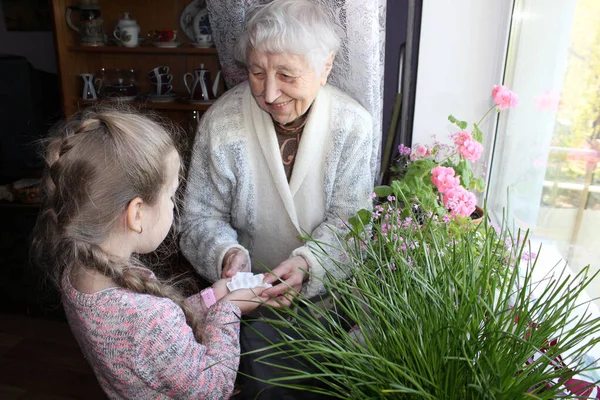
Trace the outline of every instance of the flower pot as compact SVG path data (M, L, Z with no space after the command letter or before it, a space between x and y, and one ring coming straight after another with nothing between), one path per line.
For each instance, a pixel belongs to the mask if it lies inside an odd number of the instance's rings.
M478 206L474 206L476 207L472 214L471 213L470 217L473 223L478 224L482 222L485 214L484 210L480 207Z

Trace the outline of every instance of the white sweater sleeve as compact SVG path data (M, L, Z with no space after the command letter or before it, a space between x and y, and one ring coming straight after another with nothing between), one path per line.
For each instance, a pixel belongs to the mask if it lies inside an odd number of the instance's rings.
M227 251L234 247L244 250L250 266L250 258L247 250L239 244L237 231L231 226L231 207L235 193L235 178L236 168L232 154L239 154L243 146L241 142L232 141L227 143L219 141L217 133L208 114L200 121L190 163L181 222L180 246L183 253L202 277L212 282L220 279L223 259Z
M342 279L346 276L348 267L345 257L344 239L348 232L347 222L359 209L372 209L372 203L370 195L373 189L374 178L371 171L372 125L370 117L366 112L358 116L347 115L348 120L354 121L343 143L336 143L336 149L341 153L335 166L329 163L325 175L325 187L328 192L324 221L310 233L311 239L303 246L294 250L292 256L301 255L309 264L310 278L303 288L303 293L310 298L322 293L324 289L321 281L327 278L329 272L335 279Z

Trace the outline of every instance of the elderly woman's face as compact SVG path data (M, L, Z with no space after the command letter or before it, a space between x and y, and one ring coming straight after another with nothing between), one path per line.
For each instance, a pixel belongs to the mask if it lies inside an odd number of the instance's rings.
M330 68L326 68L318 77L305 59L301 56L289 53L273 54L251 51L249 57L249 79L252 93L261 109L269 113L275 121L284 124L292 122L307 111L315 98L320 87L326 83Z

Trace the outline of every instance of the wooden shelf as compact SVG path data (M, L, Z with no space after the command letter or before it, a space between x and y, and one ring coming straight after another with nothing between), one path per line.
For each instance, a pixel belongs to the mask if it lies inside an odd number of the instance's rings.
M80 110L99 103L107 103L106 98L91 102L82 100L83 81L79 75L83 73L89 73L97 75L102 68L109 70L132 70L136 72L136 78L140 94L150 93L154 90L145 73L158 66L168 66L173 77L171 84L173 93L181 94L181 99L170 103L151 103L143 96L127 104L135 108L152 110L176 123L193 138L199 117L212 104L189 104L184 97L189 96L183 79L185 75L201 67L211 72L213 79L221 68L215 47L207 48L193 47L184 30L180 31L180 46L172 48L157 47L153 45L147 35L151 30L176 28L184 11L189 5L191 0L169 0L120 1L98 0L104 22L104 32L111 37L116 21L123 17L125 10L131 14L143 30L140 37L144 39L140 46L131 48L120 46L110 40L104 46L82 46L79 41L80 34L70 29L65 20L65 11L68 7L78 4L80 0L51 0L54 20L54 33L64 113L67 118ZM226 90L224 80L220 79L217 92L222 95Z
M132 47L132 48L117 46L106 45L104 46L88 46L72 45L67 47L68 51L74 52L93 53L109 53L132 54L132 55L139 54L169 54L218 55L215 47L208 48L198 48L188 45L184 45L173 48L163 48L147 45L149 46Z
M188 103L183 100L179 100L169 103L154 103L142 100L138 100L134 101L129 101L126 103L134 107L141 107L160 110L189 111L207 111L212 104L192 104ZM77 100L78 105L84 107L102 103L107 104L112 104L116 102L112 101L104 100L93 101Z

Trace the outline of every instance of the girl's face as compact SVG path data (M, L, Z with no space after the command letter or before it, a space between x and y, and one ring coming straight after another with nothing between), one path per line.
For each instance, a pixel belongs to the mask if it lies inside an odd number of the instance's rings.
M306 112L316 97L320 87L326 83L330 68L326 67L319 76L303 57L292 53L275 54L251 51L248 59L249 71L249 80L252 93L260 108L270 114L274 120L282 124L290 123Z
M148 218L144 218L143 232L146 237L143 246L137 253L148 253L153 251L160 245L167 235L173 222L173 215L175 203L175 194L179 185L180 158L176 151L172 151L167 157L167 181L160 194L157 203L152 206L147 206L146 213Z

